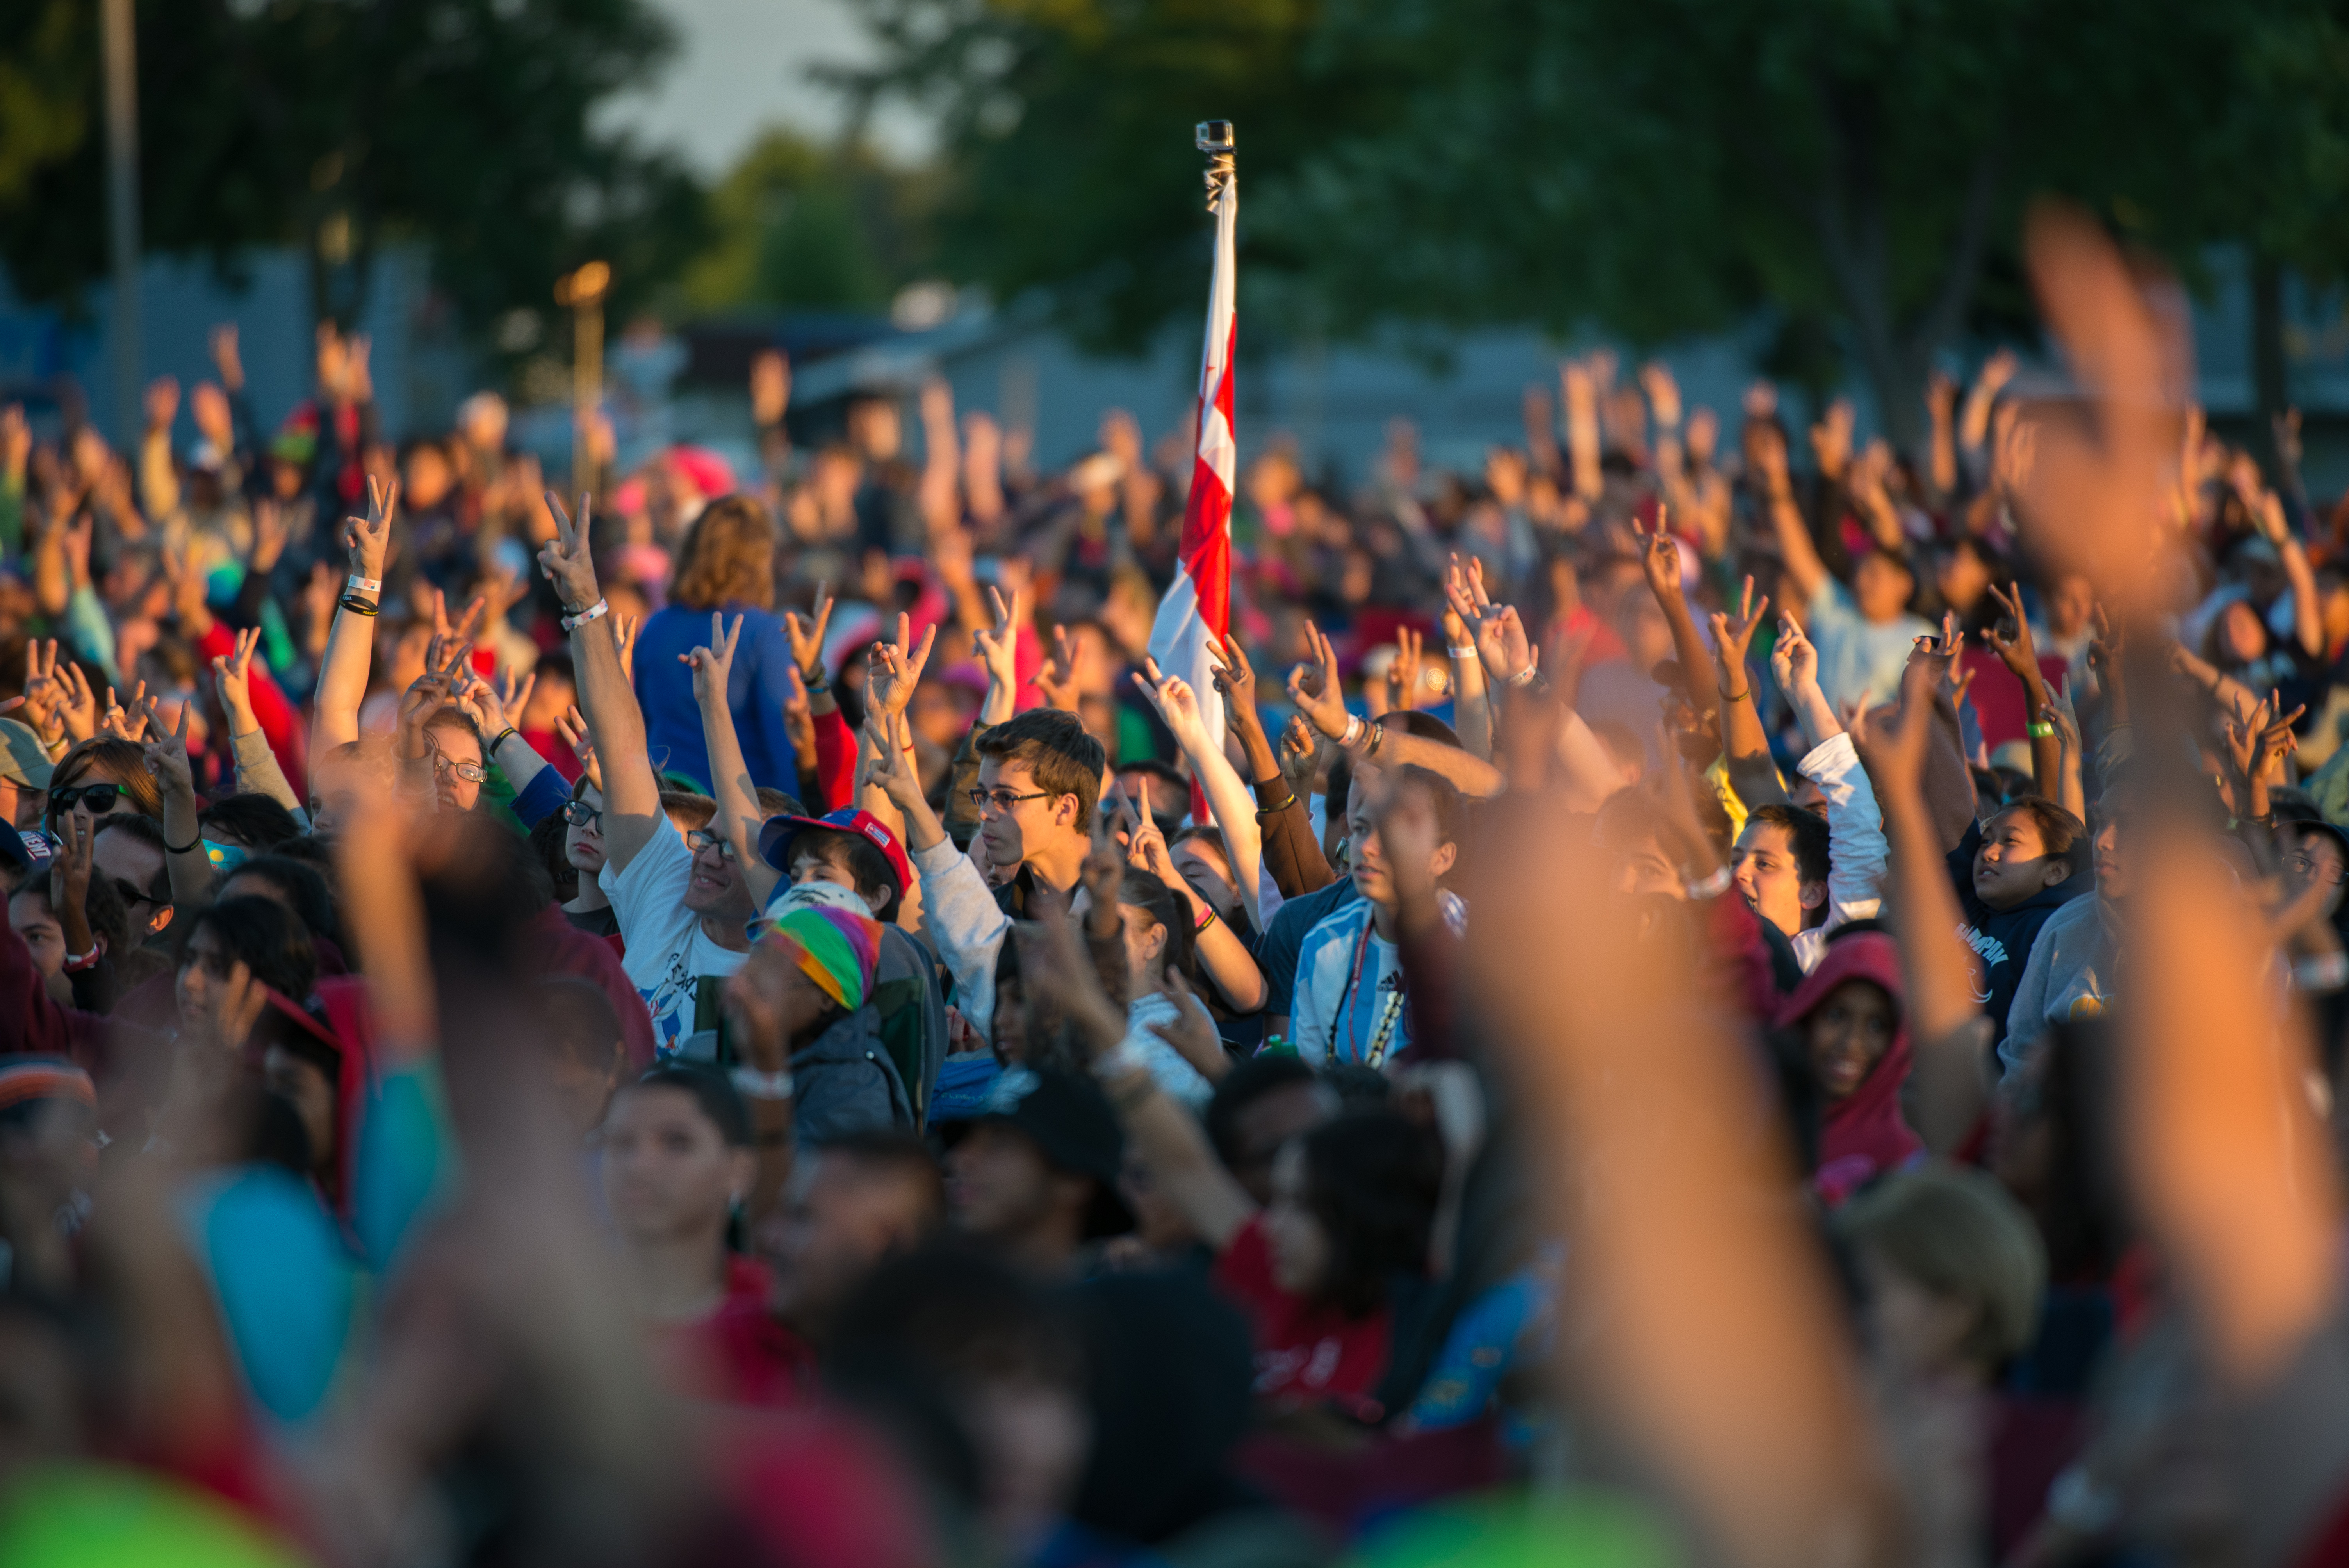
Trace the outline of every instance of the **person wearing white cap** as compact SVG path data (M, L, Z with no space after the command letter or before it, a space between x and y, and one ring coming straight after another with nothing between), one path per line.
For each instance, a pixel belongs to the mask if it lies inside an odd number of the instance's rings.
M8 825L18 829L39 828L46 811L53 766L35 730L14 718L0 718L0 816L5 816Z

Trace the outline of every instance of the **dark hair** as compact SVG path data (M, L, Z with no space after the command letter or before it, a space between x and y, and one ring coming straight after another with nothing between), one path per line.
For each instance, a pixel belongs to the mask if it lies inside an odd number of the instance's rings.
M708 826L714 819L717 808L713 798L692 791L664 789L658 796L664 813L673 820L682 821L689 830Z
M719 1132L729 1148L742 1149L754 1146L755 1135L749 1109L730 1081L715 1068L698 1062L674 1060L653 1067L623 1089L669 1088L689 1095Z
M774 597L773 558L777 542L773 521L764 506L751 496L737 493L711 501L690 526L680 547L669 599L686 610L707 612L730 603L745 603L762 612L771 610Z
M1317 1295L1352 1318L1367 1317L1386 1301L1394 1274L1423 1273L1443 1172L1443 1153L1432 1131L1391 1110L1350 1111L1307 1132L1302 1140L1306 1184L1305 1202L1326 1233L1330 1249L1328 1274Z
M2075 880L2091 873L2093 867L2093 843L2085 822L2063 807L2038 794L2022 794L2010 799L1998 815L2019 812L2032 816L2050 856L2061 859L2068 868L2068 880Z
M1754 808L1748 816L1748 825L1758 822L1779 827L1789 834L1801 883L1824 883L1829 878L1831 864L1829 828L1824 815L1807 809L1782 803L1770 803Z
M1154 873L1128 864L1123 870L1118 891L1119 903L1138 908L1164 928L1167 934L1164 949L1164 970L1192 978L1192 927L1188 903Z
M585 1065L609 1067L625 1049L625 1037L619 1016L605 989L594 982L579 975L559 975L542 977L533 986L533 1001L543 1022L543 1038L547 1046Z
M895 924L897 914L897 872L888 857L861 831L833 827L802 828L792 844L792 860L812 851L827 856L836 851L858 892L864 900L877 920Z
M847 1161L864 1167L875 1176L901 1182L916 1192L926 1222L935 1224L945 1213L944 1180L937 1157L921 1136L903 1128L864 1128L823 1142L819 1156L826 1161Z
M295 861L313 868L331 892L336 887L337 872L331 839L323 839L315 834L306 834L285 841L274 849L271 857Z
M1281 1089L1300 1085L1310 1086L1318 1080L1314 1068L1297 1056L1286 1054L1253 1057L1237 1063L1216 1086L1203 1116L1204 1129L1219 1160L1229 1169L1238 1153L1238 1119L1254 1102Z
M277 888L311 934L343 946L342 933L333 894L324 876L312 865L284 853L253 856L228 871L221 880L223 887L243 877L254 877Z
M102 939L106 952L119 957L127 955L135 944L128 915L128 907L111 878L95 873L88 879L83 913L94 937ZM32 894L54 919L60 913L51 894L52 880L47 875L28 875L6 895L11 898Z
M147 769L144 751L140 746L112 736L98 736L75 744L54 764L51 792L86 781L112 782L119 786L140 815L160 820L162 806L160 788L154 775ZM57 811L53 800L47 814L53 827Z
M211 930L233 961L244 963L255 979L298 1003L310 995L316 982L316 958L311 934L294 913L275 901L255 893L222 898L174 926L182 933L177 947L176 966L183 970L191 961L192 940L200 931Z
M547 872L557 902L566 902L577 896L577 871L567 860L567 820L561 810L555 810L540 819L531 829L527 839L532 853Z
M1156 780L1170 784L1187 792L1190 787L1190 780L1180 769L1154 757L1144 757L1128 760L1122 760L1112 769L1122 780L1128 772L1141 772Z
M225 836L254 851L273 850L280 844L301 835L301 826L284 804L264 794L247 791L223 797L201 809L198 822L206 837Z
M981 732L974 747L978 756L1027 766L1038 788L1054 796L1076 795L1081 807L1073 828L1080 831L1089 830L1096 807L1106 755L1102 743L1086 732L1077 714L1057 709L1037 707Z
M2046 1189L2034 1210L2047 1250L2051 1279L2057 1282L2108 1279L2131 1241L2114 1089L2114 1035L2107 1019L2058 1020L2041 1046L2040 1111L2051 1134Z

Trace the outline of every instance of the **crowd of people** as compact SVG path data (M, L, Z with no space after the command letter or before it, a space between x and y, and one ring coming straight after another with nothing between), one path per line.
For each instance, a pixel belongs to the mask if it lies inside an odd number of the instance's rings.
M554 494L486 392L442 435L389 440L374 411L366 341L319 329L315 394L265 429L223 326L209 381L151 386L136 445L0 414L0 1558L21 1563L1030 1564L1609 1563L2169 1564L2349 1563L2349 1353L2339 1280L2340 1048L2349 1015L2349 499L2323 511L2300 482L2296 420L2234 445L2184 400L2171 323L2095 232L2052 216L2030 247L2058 359L1933 380L1924 450L1859 439L1845 402L1802 418L1760 382L1729 417L1684 404L1668 368L1577 357L1473 474L1423 468L1407 424L1354 490L1254 442L1235 512L1231 619L1209 702L1148 653L1182 527L1188 434L1151 449L1124 414L1063 471L945 390L857 398L820 443L776 353L754 366L755 469L684 446L617 473L605 431L588 493Z

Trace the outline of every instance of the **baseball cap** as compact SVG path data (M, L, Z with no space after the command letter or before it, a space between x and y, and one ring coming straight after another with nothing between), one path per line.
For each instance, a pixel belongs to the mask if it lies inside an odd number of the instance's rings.
M52 857L51 847L47 838L37 830L0 829L0 858L28 874L45 873L48 870Z
M27 787L45 790L50 786L54 767L34 729L22 722L12 718L0 718L0 776Z
M1033 1140L1050 1163L1064 1171L1093 1177L1099 1185L1086 1227L1088 1241L1132 1230L1135 1219L1118 1191L1124 1149L1123 1132L1103 1092L1090 1079L1053 1068L1008 1068L997 1079L974 1123L994 1121L1009 1125Z
M800 832L812 829L863 835L883 851L896 879L895 893L901 902L914 879L908 858L895 835L872 812L859 809L841 809L820 818L781 815L768 819L761 827L759 846L761 858L771 867L789 876L792 845Z

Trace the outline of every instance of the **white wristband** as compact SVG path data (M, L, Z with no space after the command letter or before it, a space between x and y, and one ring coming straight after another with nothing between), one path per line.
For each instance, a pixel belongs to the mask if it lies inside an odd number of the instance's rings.
M1341 747L1351 748L1359 742L1368 728L1366 721L1358 716L1350 716L1347 727L1339 742Z
M1505 684L1514 687L1524 687L1537 678L1538 672L1537 664L1529 664L1526 667L1506 680Z
M350 590L373 593L380 593L383 586L381 580L364 577L357 573L350 573L347 580L347 586Z
M1464 662L1474 660L1478 657L1478 651L1473 645L1464 646L1447 646L1447 654L1452 660Z
M738 1092L747 1099L771 1101L790 1099L794 1094L793 1076L788 1068L773 1072L765 1072L745 1066L736 1066L730 1076Z
M606 614L609 608L607 600L600 597L595 603L576 614L565 614L560 624L566 632L574 630Z

